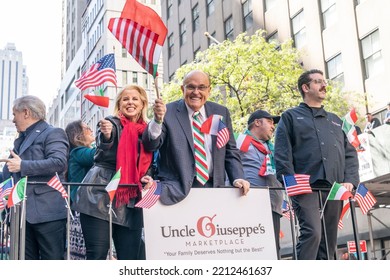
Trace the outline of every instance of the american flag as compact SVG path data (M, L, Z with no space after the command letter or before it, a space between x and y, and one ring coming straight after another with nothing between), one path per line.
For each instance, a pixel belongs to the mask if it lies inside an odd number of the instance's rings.
M0 184L0 211L4 209L5 207L5 205L3 201L11 192L13 186L13 182L12 178L6 180Z
M288 195L288 196L292 196L304 194L312 193L312 190L309 182L310 178L310 175L300 174L295 174L293 175L287 175L283 176L283 180L286 191Z
M291 207L290 209L290 204L285 200L283 200L282 205L282 212L283 216L287 218L289 220L290 220L292 215L293 219L295 218L293 209Z
M367 214L368 211L374 206L377 201L370 191L366 188L364 184L360 183L357 189L354 197L357 202L358 202L359 206L360 207L363 214Z
M121 18L111 18L109 22L108 28L116 38L122 45L144 69L154 77L158 76L157 69L159 59L166 36L168 31L160 16L151 8L135 0L127 0L121 14Z
M84 90L91 87L95 87L99 86L105 82L112 82L117 88L115 61L114 54L112 53L104 56L94 64L90 68L90 69L83 74L79 79L75 81L75 84L79 89Z
M155 181L153 181L153 183L151 187L149 189L146 194L135 206L135 207L144 208L151 208L158 200L161 194L161 182Z
M218 125L217 142L217 148L221 148L225 146L229 140L230 137L228 128L226 126L222 121L223 120L220 120Z
M68 195L65 189L60 181L57 174L46 184L48 185L56 190L60 192L63 198L67 198L68 196Z

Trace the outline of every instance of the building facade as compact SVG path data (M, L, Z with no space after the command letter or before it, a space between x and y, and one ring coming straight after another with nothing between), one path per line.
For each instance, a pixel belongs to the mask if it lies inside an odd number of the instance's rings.
M65 72L62 78L60 90L48 112L48 121L55 126L64 127L72 120L81 119L94 128L102 117L113 113L114 101L117 94L122 87L128 84L137 84L145 88L148 95L149 103L153 105L156 95L153 77L146 72L121 45L121 44L108 29L108 23L111 18L119 17L126 1L122 0L118 1L100 0L80 1L68 0L63 2L63 17L67 23L62 32L80 32L74 36L62 35L65 39L63 49L65 53L62 57L67 59L62 61ZM93 88L82 91L75 86L74 82L86 71L102 57L110 53L115 53L117 88L111 83L105 83L97 88ZM99 108L84 98L84 94L95 90L102 90L110 99L109 108ZM159 15L161 9L158 1L152 0L139 1L155 10ZM160 58L159 69L159 85L162 85L162 58ZM79 16L79 26L73 28L74 22L66 19ZM84 4L85 6L83 12L79 13ZM73 40L80 42L76 44Z
M351 93L359 93L365 96L366 102L363 113L371 112L383 120L386 105L390 100L389 94L390 86L385 80L390 74L390 38L386 34L390 34L390 24L388 24L388 11L390 7L390 2L378 0L266 0L262 1L246 0L206 0L184 1L162 0L162 14L168 28L167 41L164 46L163 52L164 62L164 82L168 82L172 79L176 69L188 62L193 61L197 52L207 49L210 44L227 39L232 40L240 33L246 32L250 35L260 28L266 31L268 40L276 40L280 42L292 38L296 47L301 53L302 64L305 69L317 68L323 70L328 79L340 81L343 86L343 91ZM211 39L205 36L205 31L211 35Z
M24 95L28 94L28 78L26 74L26 68L23 64L23 56L21 51L17 51L15 44L9 42L4 49L0 49L0 119L3 120L13 120L13 114L12 109L14 100Z

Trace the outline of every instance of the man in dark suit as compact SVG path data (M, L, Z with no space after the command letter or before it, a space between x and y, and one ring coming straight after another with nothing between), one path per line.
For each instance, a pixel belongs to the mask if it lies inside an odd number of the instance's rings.
M52 259L56 260L64 258L66 231L66 220L67 214L66 203L59 192L46 184L57 172L61 180L67 167L68 143L67 137L63 129L53 127L45 122L46 112L45 104L36 96L26 95L15 100L13 110L13 121L19 134L14 143L14 147L3 170L3 175L5 179L13 177L15 183L23 177L27 176L26 201L26 224L25 259ZM38 182L45 182L42 184L28 184L33 181Z
M240 156L234 138L230 114L227 108L216 103L207 101L210 93L210 80L207 74L199 70L192 70L184 78L182 87L183 97L184 98L165 105L161 99L156 99L154 107L154 119L149 123L148 128L143 134L143 141L145 149L152 151L159 150L160 156L158 177L162 184L162 189L160 200L164 205L171 205L179 202L185 198L192 187L220 187L225 186L225 175L234 186L242 189L242 194L246 195L249 190L250 183L245 180ZM206 167L206 178L202 184L197 179L197 164L194 157L195 150L194 145L194 136L195 130L192 126L193 118L199 112L202 123L212 115L220 115L229 131L229 140L223 147L217 148L217 137L207 133L203 135L205 152L204 159Z

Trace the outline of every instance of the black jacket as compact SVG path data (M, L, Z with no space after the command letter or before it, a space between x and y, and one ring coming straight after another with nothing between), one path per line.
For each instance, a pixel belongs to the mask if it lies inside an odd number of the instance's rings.
M300 103L302 104L283 113L276 131L275 142L275 162L278 180L282 181L282 175L301 174L305 174L310 175L310 183L315 186L315 182L328 182L330 187L335 181L339 183L346 182L352 183L356 187L359 182L358 166L359 167L356 149L351 145L342 129L342 122L340 118L334 114L327 112L322 108L314 110L304 103Z

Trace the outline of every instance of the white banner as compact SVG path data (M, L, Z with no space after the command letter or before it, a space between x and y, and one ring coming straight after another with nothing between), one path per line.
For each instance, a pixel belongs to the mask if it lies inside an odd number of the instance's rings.
M146 254L147 260L204 260L211 259L218 260L237 259L270 260L277 259L269 193L269 189L252 188L246 196L241 196L238 188L193 188L188 196L180 203L170 206L163 205L159 202L149 209L144 209L144 219Z

